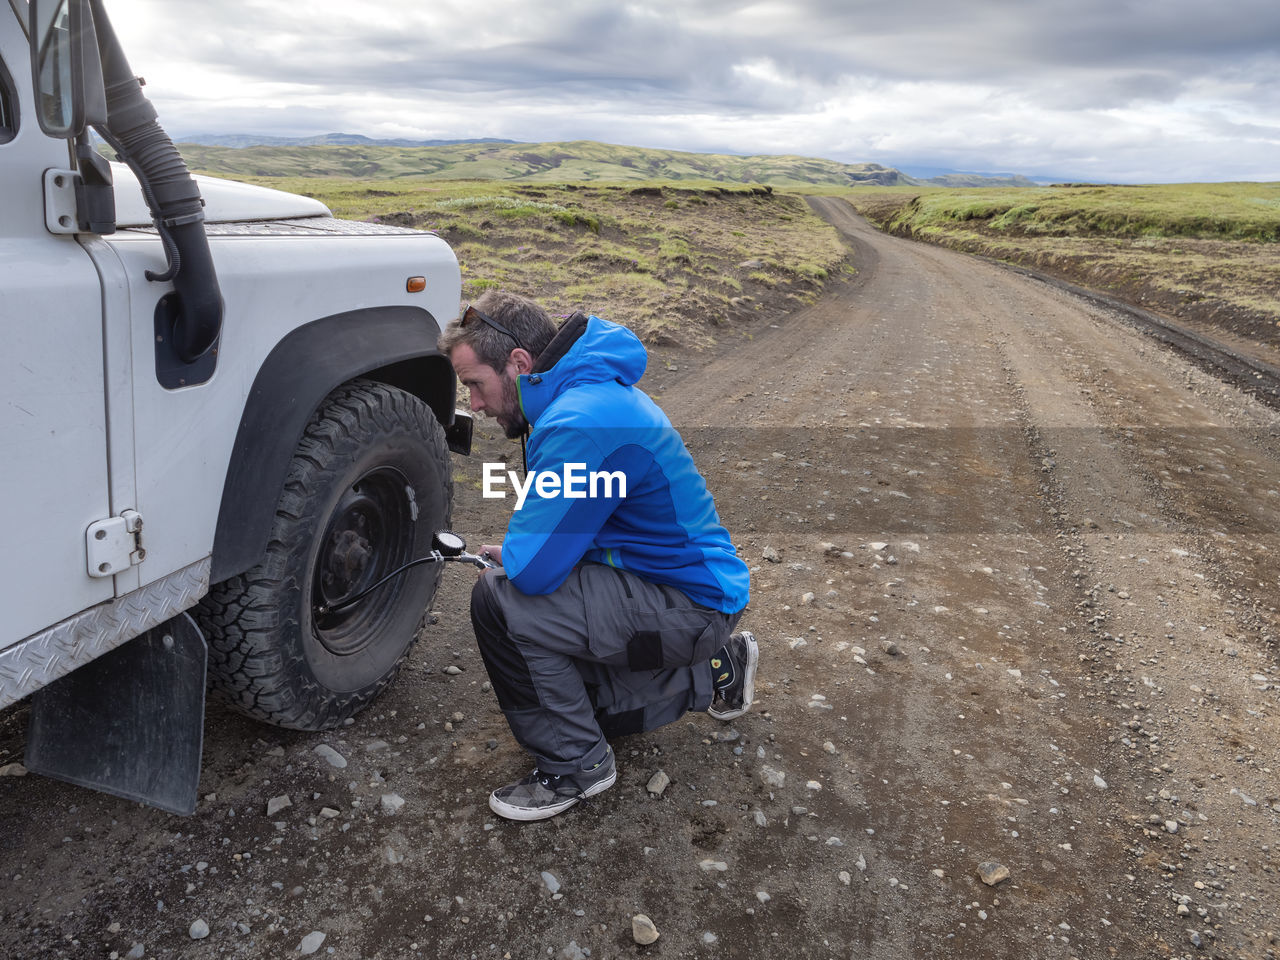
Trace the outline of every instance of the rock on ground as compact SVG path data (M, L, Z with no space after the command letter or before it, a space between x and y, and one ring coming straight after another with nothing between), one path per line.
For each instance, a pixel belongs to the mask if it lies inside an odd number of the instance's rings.
M637 944L646 945L654 943L660 936L655 924L647 915L637 914L632 919L632 932L633 938Z

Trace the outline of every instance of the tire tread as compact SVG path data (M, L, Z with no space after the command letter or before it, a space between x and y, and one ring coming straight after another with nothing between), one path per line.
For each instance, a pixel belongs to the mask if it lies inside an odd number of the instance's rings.
M277 726L306 730L330 729L365 707L392 683L416 641L421 621L398 659L377 680L358 690L340 693L326 689L309 670L297 644L282 643L282 630L302 630L295 619L281 624L281 597L306 573L291 568L290 559L325 519L317 516L312 490L328 476L330 459L358 449L366 438L411 428L428 440L447 520L452 497L451 466L443 430L426 404L409 393L374 381L348 382L329 395L309 421L287 472L265 554L253 569L214 586L197 608L197 617L208 639L210 687L215 695L238 711Z

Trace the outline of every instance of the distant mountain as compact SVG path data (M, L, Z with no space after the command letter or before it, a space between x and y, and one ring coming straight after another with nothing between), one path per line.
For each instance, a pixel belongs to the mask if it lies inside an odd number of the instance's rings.
M473 179L557 182L686 180L764 184L786 188L821 186L1034 186L1032 179L1016 176L989 177L949 174L939 178L920 179L879 163L844 163L826 159L786 155L741 156L652 149L587 141L532 143L492 139L435 142L377 141L355 135L331 134L312 138L270 138L233 135L179 138L188 164L197 171L234 177L305 177Z
M976 185L990 185L992 181L1005 181L1022 186L1040 186L1069 181L1081 182L1081 178L1061 176L1027 176L1010 172L966 171L940 167L924 166L911 163L904 163L901 168L903 172L912 177L948 185L975 185L957 181L977 180L982 182Z
M402 147L424 147L479 143L513 144L519 142L511 139L487 138L422 140L396 139L374 139L360 135L336 133L306 137L283 137L253 134L195 134L177 138L181 142L195 143L210 146L220 146L238 149L255 146L348 146L352 145Z

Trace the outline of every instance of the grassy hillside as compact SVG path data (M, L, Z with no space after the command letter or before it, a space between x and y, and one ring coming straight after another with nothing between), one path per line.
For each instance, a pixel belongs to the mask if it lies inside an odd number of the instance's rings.
M1273 241L1280 240L1280 184L1226 183L1137 186L1080 186L1027 189L967 190L962 193L940 192L916 193L906 205L892 203L893 216L888 225L918 232L965 223L983 226L996 233L1048 236L1184 237Z
M605 144L592 141L552 143L469 143L430 147L348 146L258 146L242 148L181 144L182 153L193 169L229 177L332 177L392 179L406 177L453 180L472 179L547 182L634 182L691 180L790 187L844 187L867 184L886 185L923 183L893 169L876 164L845 164L830 160L793 156L741 156L682 152ZM974 177L975 184L1002 182Z
M1198 322L1268 343L1280 345L1280 183L1229 183L1144 186L1073 186L1017 190L873 190L850 192L850 200L861 213L890 231L1032 267L1190 321Z
M463 268L464 300L494 286L536 298L557 314L583 309L626 323L651 344L705 345L725 336L749 336L755 326L815 300L825 282L849 269L837 235L797 197L780 195L762 187L516 184L492 182L447 182L416 179L373 180L246 178L252 182L319 198L339 216L432 230L449 240Z

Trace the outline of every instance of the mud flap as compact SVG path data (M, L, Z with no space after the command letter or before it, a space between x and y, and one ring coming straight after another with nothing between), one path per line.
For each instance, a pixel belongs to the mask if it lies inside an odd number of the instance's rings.
M473 432L473 419L471 415L460 410L455 410L453 422L445 428L446 445L450 451L469 457L471 451Z
M206 642L190 615L183 613L47 686L33 696L24 764L30 771L186 816L196 808L202 749L207 657Z

